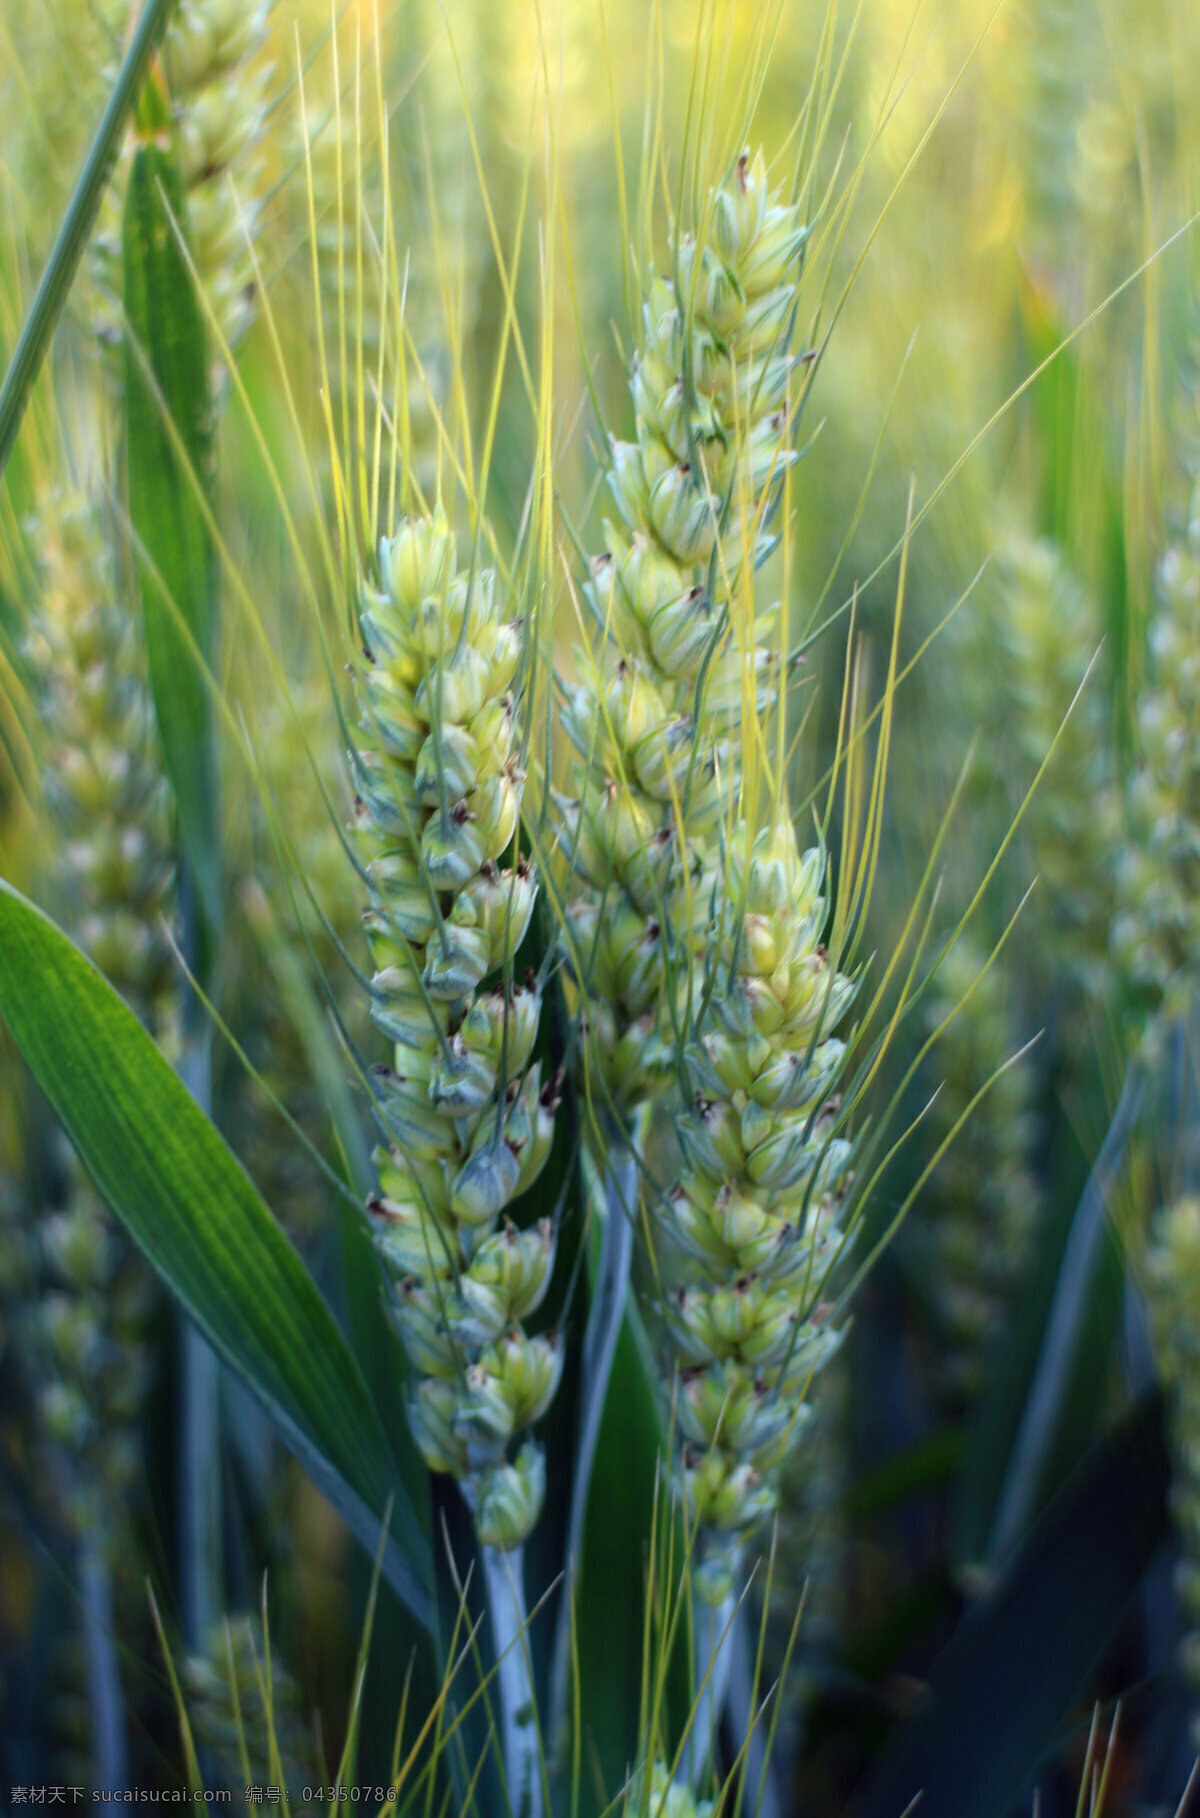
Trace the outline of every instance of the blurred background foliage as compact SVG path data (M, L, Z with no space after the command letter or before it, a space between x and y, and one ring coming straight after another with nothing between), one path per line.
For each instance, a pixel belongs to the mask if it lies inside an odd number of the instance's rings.
M905 1749L978 1755L1004 1706L1016 1754L969 1810L1073 1812L1093 1701L1125 1700L1107 1810L1173 1810L1197 1745L1200 1536L1200 1156L1192 1043L1200 943L1200 421L1200 245L1188 228L1200 183L1200 14L1190 0L869 0L834 26L845 60L825 156L854 191L817 327L832 332L800 434L792 627L821 692L794 795L802 801L832 760L849 624L878 679L885 665L906 516L912 518L886 821L868 945L891 953L948 808L933 952L988 886L885 1061L915 1129L869 1205L864 1254L921 1181L911 1214L868 1278L781 1520L767 1667L777 1673L807 1583L776 1752L782 1811L899 1813L907 1802ZM217 520L236 585L224 585L222 822L228 925L217 998L257 1076L218 1038L212 1087L216 1118L329 1293L352 1294L357 1226L278 1112L282 1104L335 1174L355 1180L353 1118L334 1104L341 1068L316 980L323 969L341 1002L336 945L357 919L337 837L313 792L305 743L337 778L340 734L301 577L321 570L329 474L324 412L355 433L338 344L359 339L353 224L377 210L387 156L413 351L429 381L411 399L414 471L431 497L450 446L482 446L509 304L523 351L539 346L547 209L562 223L553 275L554 485L579 525L598 519L592 385L606 426L624 427L634 276L620 257L617 148L631 171L660 99L667 152L681 140L695 32L714 18L691 2L407 0L335 6L279 0L244 12L221 82L237 89L237 132L213 118L193 178L222 173L218 199L198 202L240 382L216 360ZM184 1615L176 1546L178 1358L161 1298L100 1211L83 1210L52 1122L7 1045L0 1078L0 1769L4 1785L81 1780L97 1750L87 1625L107 1621L117 1648L131 1776L172 1785L181 1771L175 1710L144 1584L153 1581L177 1658ZM106 204L0 492L0 871L69 918L73 880L98 874L117 902L153 903L171 859L155 849L154 783L125 774L148 740L140 656L95 527L121 515L120 454L106 408L117 204ZM183 1679L200 1748L240 1791L226 1668L231 1658L254 1727L254 1614L267 1573L280 1747L299 1781L341 1755L370 1573L335 1515L227 1380L218 1454L230 1637L189 1638ZM129 21L123 0L5 0L0 16L0 348L9 351L119 60ZM539 428L512 350L505 364L487 505L502 544L519 535ZM382 1591L361 1710L360 1779L385 1778L412 1632ZM782 8L755 140L784 147L828 23L821 8ZM1146 1484L1154 1541L1157 1411L1131 1430L1157 1381L1165 1391L1174 1530L1120 1575L1121 1472ZM168 1051L182 1038L156 1000L169 959L116 926L104 949ZM103 823L104 790L62 755L66 735L119 777L138 850ZM355 132L355 52L379 28L387 145L367 104ZM947 1689L972 1646L994 1670L960 1711ZM762 15L748 4L721 11L736 70ZM88 1596L88 1560L99 1547L111 1563L108 1615ZM360 297L366 370L380 331L370 290ZM263 669L262 639L276 652L299 713ZM542 167L551 119L556 188ZM101 648L118 692L96 685ZM1069 1595L1056 1612L1039 1569ZM558 636L575 632L564 587Z

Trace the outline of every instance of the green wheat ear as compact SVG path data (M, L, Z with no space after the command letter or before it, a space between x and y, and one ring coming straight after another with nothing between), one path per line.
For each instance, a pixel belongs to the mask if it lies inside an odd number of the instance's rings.
M173 893L168 798L156 757L151 706L135 632L121 595L120 564L104 507L47 479L39 489L38 511L24 527L33 570L25 655L36 719L32 734L45 782L39 825L49 892L69 928L150 1030L170 1045L175 1036L167 991L169 947L162 923ZM115 1579L129 1552L127 1523L142 1464L142 1428L153 1378L152 1321L155 1281L61 1134L57 1132L49 1181L10 1261L27 1298L13 1316L21 1363L33 1410L33 1435L41 1480L78 1576L82 1614L77 1636L73 1626L59 1667L72 1668L72 1649L86 1655L88 1774L119 1785L126 1761L120 1666L113 1636ZM51 439L60 472L70 465L70 451Z
M685 1170L670 1193L651 1196L651 1221L679 1262L661 1306L676 1392L684 1497L701 1539L694 1588L713 1605L730 1595L746 1536L776 1509L781 1461L804 1428L808 1384L839 1343L820 1301L821 1286L844 1241L839 1209L850 1153L834 1091L847 1049L831 1037L854 989L822 945L827 919L824 850L802 853L767 748L766 725L778 693L778 606L756 611L752 577L775 543L767 525L790 462L796 359L788 350L805 231L795 206L770 194L764 158L743 156L706 202L699 239L672 237L673 280L651 285L632 382L639 441L614 444L610 483L625 528L606 525L606 553L594 563L586 594L605 639L563 714L579 756L580 795L562 835L577 878L568 920L569 946L602 1088L616 1110L628 1112L680 1078L686 1099L676 1124Z
M1135 705L1135 725L1138 760L1127 787L1130 839L1122 849L1112 944L1114 958L1140 1012L1146 1040L1153 1048L1185 1005L1195 980L1200 943L1200 901L1196 889L1195 855L1200 842L1200 739L1197 735L1197 715L1200 710L1200 486L1193 493L1187 532L1169 547L1160 565L1156 604L1150 627L1150 681Z
M1033 799L1029 828L1034 863L1052 895L1056 912L1045 936L1061 981L1069 985L1073 1011L1103 1000L1109 983L1108 942L1113 900L1113 861L1120 819L1111 765L1111 719L1101 678L1092 674L1081 698L1071 706L1103 637L1096 604L1072 569L1064 549L1052 539L1014 538L1006 545L998 567L1002 599L998 629L1010 663L1011 706L1020 755L1029 768L1041 763L1062 727L1061 741Z
M395 1317L417 1380L409 1403L413 1433L430 1468L456 1476L470 1497L481 1541L500 1550L518 1547L537 1521L544 1493L543 1452L530 1438L510 1457L509 1445L543 1416L557 1388L563 1358L557 1334L529 1338L522 1323L542 1302L552 1273L556 1234L548 1222L520 1232L504 1215L544 1167L552 1141L557 1090L532 1057L541 1012L538 980L514 981L513 963L532 916L537 883L517 839L525 777L517 750L517 687L523 652L519 614L496 569L459 570L455 534L441 513L407 522L380 546L380 584L364 586L360 618L365 653L357 668L364 738L353 756L356 841L370 900L365 919L376 970L371 982L372 1016L394 1044L392 1067L376 1070L377 1110L387 1141L376 1153L380 1190L367 1207L379 1253L395 1289Z
M677 1403L685 1496L702 1533L703 1562L696 1587L713 1603L730 1594L744 1541L777 1507L780 1465L806 1428L808 1387L841 1342L822 1300L823 1285L846 1240L840 1214L852 1147L840 1132L842 1105L834 1089L844 1067L847 1045L826 1033L840 1022L854 989L850 980L832 967L821 939L827 913L824 852L800 853L790 820L758 832L739 825L720 878L722 914L714 930L716 983L710 1009L685 1052L696 1095L677 1125L685 1168L674 1188L653 1206L653 1215L685 1259L661 1307L679 1376Z
M262 1633L248 1615L225 1618L210 1634L205 1650L186 1656L180 1666L180 1685L196 1746L209 1771L210 1786L229 1790L239 1799L248 1783L274 1783L273 1762L278 1764L295 1801L302 1786L318 1787L327 1779L303 1711L299 1689L279 1655L278 1643L273 1641L267 1655Z
M1000 965L987 966L985 953L969 933L960 936L942 962L924 1017L929 1033L941 1032L935 1051L940 1090L931 1112L930 1141L934 1149L958 1126L982 1088L992 1082L985 1098L976 1106L942 1158L923 1195L920 1220L906 1235L931 1295L936 1323L936 1369L939 1391L949 1410L971 1404L979 1390L984 1364L1024 1268L1039 1209L1039 1187L1032 1167L1037 1081L1031 1059L1011 1060L1021 1043L1012 1010L1010 983Z
M643 307L643 336L631 378L639 439L613 443L609 483L621 522L605 522L605 551L592 560L585 592L599 638L582 653L580 683L567 688L562 723L575 748L574 799L564 803L560 845L571 862L566 937L603 1097L623 1115L657 1097L674 1076L673 1039L687 1012L692 973L704 943L718 831L739 800L740 741L775 696L778 663L768 644L778 613L739 610L739 595L775 543L766 526L789 462L794 360L788 349L804 230L795 207L771 196L763 155L741 155L730 178L712 194L704 243L675 232L671 245L672 278L654 279Z
M49 492L33 530L41 592L29 640L29 654L40 683L40 712L46 747L46 798L54 845L55 891L76 936L127 1001L160 1036L170 1037L165 992L169 952L162 924L173 886L166 789L155 759L151 708L129 615L116 589L115 560L96 512L84 499ZM37 1305L35 1343L42 1362L38 1400L44 1437L55 1450L72 1520L82 1533L92 1524L115 1544L121 1499L137 1471L137 1428L150 1375L143 1327L152 1298L151 1279L71 1153L63 1153L67 1192L62 1205L39 1229L44 1293Z

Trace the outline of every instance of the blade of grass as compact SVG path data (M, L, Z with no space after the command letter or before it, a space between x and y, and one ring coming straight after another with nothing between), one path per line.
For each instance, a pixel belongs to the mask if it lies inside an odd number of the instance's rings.
M561 1606L552 1681L551 1740L557 1745L567 1709L574 1600L571 1588L581 1560L590 1486L606 1399L627 1299L637 1210L638 1186L636 1158L615 1131L609 1131L612 1152L603 1178L606 1213L596 1277L583 1345L581 1401L571 1491L568 1534L564 1560L567 1590Z
M144 617L149 674L164 763L174 796L191 880L184 880L183 896L195 893L196 950L188 953L189 968L207 985L221 922L214 718L203 674L216 660L217 556L204 505L212 502L212 416L207 338L191 275L172 226L185 218L182 177L169 141L170 103L160 83L151 80L139 104L137 142L122 223L126 330L125 397L129 510Z
M1054 1435L1080 1325L1089 1300L1105 1230L1108 1201L1140 1108L1145 1083L1136 1064L1130 1066L1111 1124L1076 1211L1066 1247L1034 1377L998 1503L988 1552L993 1563L1003 1558L1017 1540L1031 1515Z
M421 1623L431 1622L429 1550L358 1366L308 1273L236 1159L133 1015L88 959L32 904L0 879L0 1008L19 1049L107 1201L215 1349L247 1381L288 1444L364 1545L374 1548L389 1497L398 1511L397 1540L388 1544L383 1570Z
M204 1788L197 1753L184 1698L155 1595L151 1584L147 1581L147 1592L155 1628L166 1666L173 1700L177 1714L188 1786L193 1797L203 1796Z
M175 0L147 0L144 7L50 255L0 391L0 471L2 475L18 431L31 388L36 379L96 217L119 147L120 140L152 53L170 17Z

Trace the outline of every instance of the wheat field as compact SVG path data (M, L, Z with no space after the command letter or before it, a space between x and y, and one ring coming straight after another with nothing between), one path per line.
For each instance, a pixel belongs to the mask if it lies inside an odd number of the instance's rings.
M0 0L0 1796L18 1805L189 1802L483 1818L1179 1818L1200 1749L1200 329L1200 12L1177 0L15 0Z

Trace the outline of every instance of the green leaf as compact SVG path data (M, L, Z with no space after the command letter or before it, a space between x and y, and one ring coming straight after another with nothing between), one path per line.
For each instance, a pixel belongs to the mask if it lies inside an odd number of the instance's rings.
M594 1773L601 1775L606 1799L612 1800L621 1788L630 1763L638 1759L645 1605L645 1548L654 1520L655 1489L667 1445L652 1373L633 1310L627 1309L614 1355L591 1482L575 1614L583 1736L584 1788L591 1791ZM688 1707L686 1648L677 1645L668 1678L664 1727L676 1741ZM682 1538L676 1548L676 1568L682 1559Z
M114 1212L218 1353L244 1378L303 1465L367 1548L374 1549L389 1502L393 1513L383 1569L396 1589L426 1626L432 1620L430 1552L357 1365L325 1302L244 1170L133 1015L95 967L42 912L0 879L0 1010L19 1049Z
M1123 1246L1115 1239L1107 1209L1142 1099L1140 1070L1131 1067L1110 1127L1069 1222L1057 1244L1048 1232L1021 1297L1023 1311L973 1416L968 1455L952 1508L951 1545L958 1566L1001 1558L1078 1461L1096 1431L1124 1278Z
M543 1579L559 1578L561 1588L553 1601L552 1644L542 1671L542 1701L555 1745L566 1732L571 1679L571 1630L573 1603L566 1593L580 1574L592 1479L613 1364L624 1320L633 1247L633 1216L627 1208L636 1208L638 1188L637 1161L620 1136L613 1136L617 1151L601 1178L583 1155L576 1169L579 1204L572 1222L576 1248L586 1242L590 1303L586 1322L572 1321L570 1345L559 1398L563 1413L558 1422L558 1478L552 1503L559 1518L554 1534L553 1573L542 1568ZM545 1545L545 1536L539 1530L530 1546ZM584 1213L587 1200L591 1200L591 1218Z
M75 188L0 392L0 475L4 472L24 411L96 217L134 100L140 89L149 58L169 19L175 0L146 0L98 129Z
M1004 1818L1069 1719L1132 1593L1168 1532L1169 1464L1164 1436L1162 1397L1155 1391L1142 1398L1091 1452L1044 1514L989 1594L974 1607L936 1665L925 1710L894 1737L853 1809L854 1818L895 1818L915 1805L922 1818Z
M216 629L217 565L208 512L212 488L212 403L207 339L199 302L178 235L185 226L184 193L177 159L155 109L166 101L152 77L139 110L140 139L133 160L125 204L123 240L126 359L125 388L129 505L145 624L149 672L164 762L177 806L183 843L198 887L210 944L221 922L216 749L212 707L205 672L213 667Z

